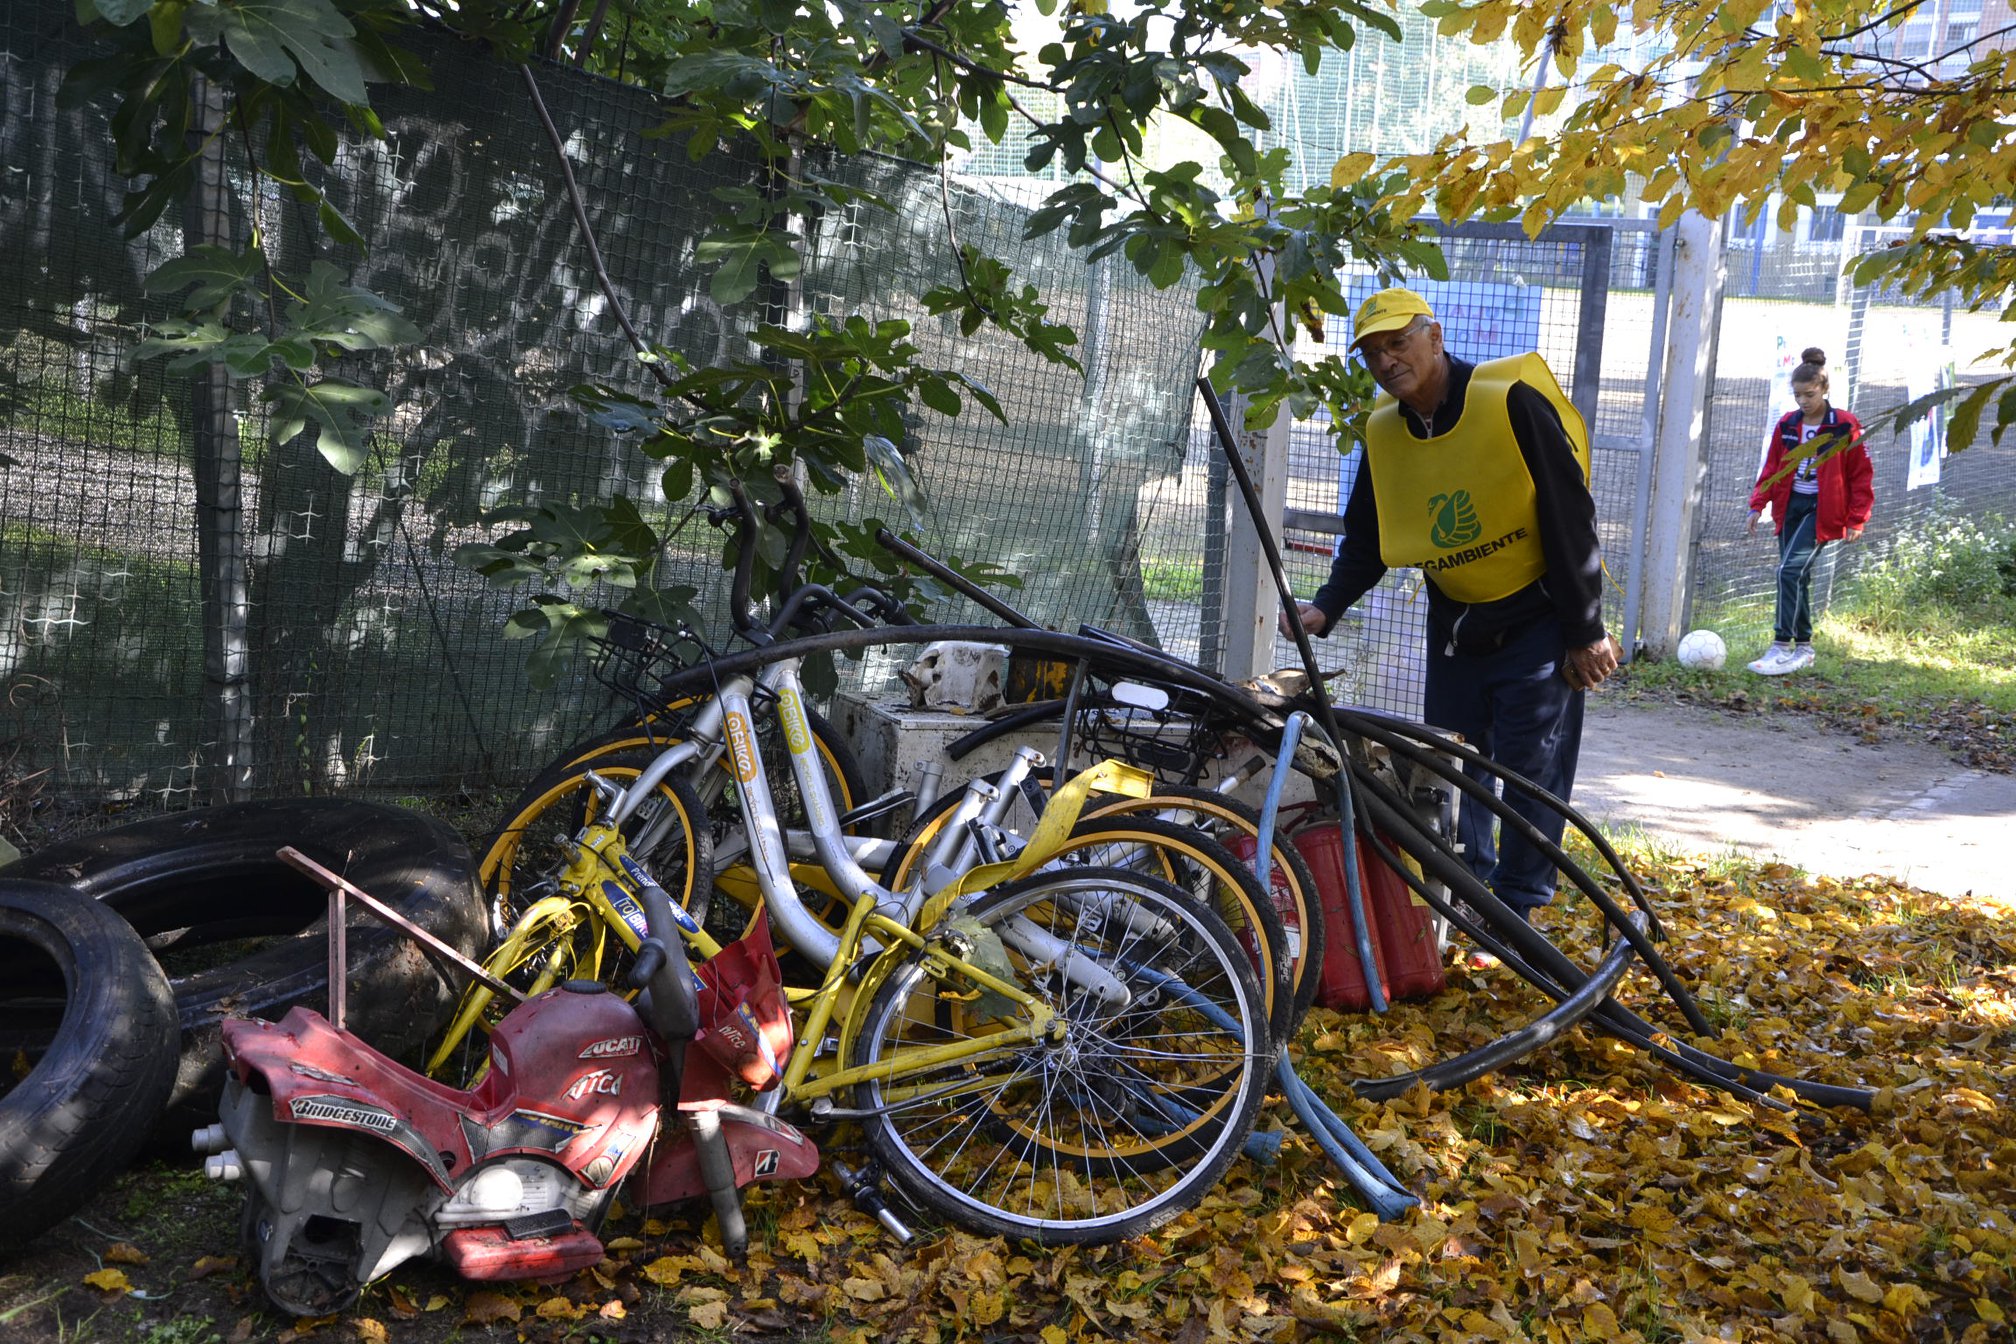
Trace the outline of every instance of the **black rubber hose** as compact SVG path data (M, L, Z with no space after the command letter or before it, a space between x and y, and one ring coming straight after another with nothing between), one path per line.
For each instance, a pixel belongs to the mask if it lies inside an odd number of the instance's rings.
M1871 1108L1874 1091L1801 1079L1741 1067L1680 1040L1612 1000L1605 1000L1587 1020L1704 1084L1774 1109L1790 1109L1766 1092L1781 1086L1808 1102L1827 1107ZM1493 911L1477 895L1491 896L1460 861L1436 847L1436 838L1422 830L1412 815L1387 797L1383 783L1375 779L1366 782L1359 795L1369 811L1380 814L1376 824L1415 841L1422 848L1409 850L1423 866L1489 919ZM1503 943L1487 934L1479 943L1552 998L1561 998L1564 992L1548 974L1537 971ZM1402 865L1395 870L1433 908L1469 933L1475 927ZM1565 983L1578 987L1587 977L1542 936L1541 941L1554 955L1547 960L1566 970ZM1399 858L1374 834L1370 838L1376 852L1391 863Z
M1698 1082L1773 1109L1789 1110L1784 1104L1733 1077L1734 1066L1690 1047L1684 1055L1669 1034L1648 1025L1607 999L1586 1020ZM1395 807L1378 789L1366 789L1362 797L1368 812L1384 814L1377 823L1424 846L1420 851L1409 849L1420 864L1481 913L1488 913L1488 907L1474 899L1477 893L1491 895L1459 861L1435 848L1435 838L1422 831L1409 812ZM1564 1001L1571 992L1525 963L1510 947L1487 933L1476 941L1550 997ZM1469 933L1475 926L1402 865L1395 870L1432 907ZM1579 986L1587 977L1570 963L1567 984ZM1382 858L1398 859L1375 834L1371 841ZM1862 1104L1852 1099L1832 1104Z
M884 549L924 570L935 578L964 595L984 609L1015 627L1033 630L1041 628L1037 622L928 553L899 537L885 527L877 530L875 539Z
M1756 1090L1783 1086L1803 1099L1825 1106L1867 1109L1873 1102L1874 1091L1789 1077L1760 1070L1747 1069L1674 1038L1636 1014L1618 1004L1604 1004L1597 1015L1618 1035L1648 1049L1658 1048L1661 1054L1691 1063L1690 1073L1703 1070L1713 1075L1717 1084L1756 1098L1763 1095ZM1412 816L1391 800L1384 797L1384 782L1369 776L1361 780L1361 797L1373 792L1388 813L1388 820L1401 820L1430 849L1439 849L1437 838L1416 829ZM1505 944L1479 937L1479 943L1545 992L1556 993L1534 967L1516 955L1508 956ZM1674 996L1676 1004L1690 1017L1690 1025L1704 1036L1714 1034L1706 1023L1692 1020L1699 1013L1691 994L1683 990ZM1410 882L1433 906L1473 937L1479 932L1472 922L1457 917L1430 893ZM1422 762L1443 777L1487 795L1489 791L1465 774L1459 780L1433 759ZM1449 880L1459 872L1475 880L1461 863L1453 863L1449 873L1437 875L1452 891L1463 889L1464 884ZM1656 950L1646 960L1656 974L1662 967L1671 968ZM1490 908L1475 899L1477 888L1465 890L1465 899L1482 912ZM1662 984L1672 996L1675 987L1662 975ZM1670 1042L1667 1047L1654 1047L1655 1038ZM1366 734L1379 741L1385 734ZM1478 754L1466 748L1462 749L1473 757ZM1564 866L1575 867L1563 857ZM1488 767L1488 759L1477 756ZM1561 964L1572 967L1563 957ZM1615 861L1622 872L1621 859ZM1632 939L1634 946L1642 940Z
M1312 688L1324 685L1308 634L1301 623L1286 572L1256 488L1237 449L1235 436L1223 407L1207 377L1200 375L1195 382L1211 419L1218 445L1237 485L1268 566L1285 619ZM1315 702L1316 716L1329 742L1342 753L1344 738L1335 710L1328 697L1319 693L1310 697ZM1339 787L1348 787L1348 782L1340 782Z
M1059 698L1032 704L1003 717L984 724L946 744L944 752L948 760L956 762L980 747L999 738L1019 733L1060 713L1066 703Z
M1088 658L1106 675L1111 668L1180 686L1208 699L1225 727L1264 746L1278 741L1283 727L1282 716L1240 688L1198 669L1175 665L1108 643L1058 631L1013 629L989 626L920 625L834 631L737 651L667 676L662 689L667 696L711 693L716 679L757 671L775 661L891 645L923 644L939 640L1001 644L1069 660Z
M1624 884L1635 905L1648 917L1650 934L1657 939L1665 938L1662 924L1638 880L1593 822L1570 804L1520 776L1518 785L1556 810L1587 837ZM1341 711L1363 736L1373 737L1380 729L1411 740L1432 751L1441 751L1490 768L1502 776L1508 773L1470 745L1453 741L1424 725L1369 710L1355 709Z
M1350 1084L1355 1094L1368 1100L1382 1100L1403 1094L1419 1081L1435 1091L1449 1090L1508 1065L1553 1042L1600 1006L1622 979L1636 955L1631 943L1620 939L1600 966L1583 984L1546 1013L1520 1029L1441 1063L1393 1077L1373 1080L1353 1079Z
M1707 1036L1715 1034L1692 995L1638 922L1628 921L1623 910L1574 860L1530 823L1513 811L1510 804L1481 782L1432 758L1432 751L1415 752L1389 734L1369 724L1361 735L1407 755L1440 777L1448 780L1510 826L1516 824L1534 845L1551 860L1602 913L1607 923L1634 945L1695 1032ZM1479 757L1480 762L1503 778L1525 787L1523 779Z

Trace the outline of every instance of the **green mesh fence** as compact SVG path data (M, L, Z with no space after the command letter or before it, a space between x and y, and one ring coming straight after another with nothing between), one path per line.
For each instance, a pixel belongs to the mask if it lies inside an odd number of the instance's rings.
M63 71L91 51L62 0L39 0L0 13L0 373L0 734L14 797L178 803L210 794L221 749L211 703L221 682L245 704L251 727L241 767L255 794L339 788L410 792L520 779L610 713L605 695L581 670L552 692L533 691L501 624L515 601L449 561L486 509L525 500L656 499L656 467L577 409L566 389L592 379L648 390L582 252L557 165L516 72L447 43L416 38L437 89L377 93L385 141L346 140L321 186L372 245L367 255L332 246L285 196L235 162L210 227L242 243L256 223L278 270L297 274L324 256L403 307L425 334L419 347L340 371L386 388L397 408L374 437L372 462L354 478L335 473L305 439L267 447L251 389L238 387L227 423L244 461L239 511L197 493L188 381L121 361L147 322L168 314L140 288L148 270L182 251L181 220L129 241L110 223L127 185L112 174L104 108L57 109ZM1010 426L920 412L909 445L930 504L914 528L926 546L1004 565L1026 580L1014 599L1042 620L1152 634L1138 574L1139 537L1156 523L1144 486L1180 468L1200 326L1188 291L1156 292L1115 268L1088 272L1053 240L1022 241L1028 205L912 165L876 160L823 167L871 188L893 207L820 222L800 301L807 310L909 317L927 354L985 381L1007 409ZM646 136L663 114L648 94L561 68L538 71L625 309L644 334L703 363L746 354L744 323L713 304L694 254L718 188L753 183L755 165ZM1048 368L1010 341L921 319L908 296L940 281L948 214L957 236L1005 255L1083 335L1087 379ZM198 520L244 565L249 647L241 665L205 669ZM693 583L718 616L720 537L692 522L675 530L659 581ZM893 502L866 486L821 508L913 527Z

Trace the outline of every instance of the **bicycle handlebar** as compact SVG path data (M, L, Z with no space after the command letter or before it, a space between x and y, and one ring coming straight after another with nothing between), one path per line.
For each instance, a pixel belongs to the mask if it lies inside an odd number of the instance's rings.
M727 486L735 504L725 509L709 509L709 517L718 523L733 519L737 534L737 554L730 595L730 621L737 632L758 646L771 645L805 620L807 613L824 608L863 628L873 628L879 619L890 624L917 624L916 618L892 596L867 584L842 597L824 585L802 583L800 575L807 548L814 544L812 523L803 494L785 465L773 469L781 499L762 510L763 520L792 527L792 538L780 571L780 589L788 594L767 628L757 620L751 599L756 559L754 506L739 480ZM805 625L809 633L819 633L819 626Z

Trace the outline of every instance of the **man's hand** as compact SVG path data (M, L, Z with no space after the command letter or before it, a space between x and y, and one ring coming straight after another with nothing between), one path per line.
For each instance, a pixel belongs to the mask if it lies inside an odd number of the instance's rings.
M1562 666L1562 674L1572 687L1582 690L1594 690L1619 666L1619 645L1606 633L1600 640L1589 645L1567 650Z
M1297 609L1297 616L1304 631L1313 635L1320 635L1327 626L1329 618L1321 608L1309 603L1299 603ZM1286 613L1282 613L1276 620L1281 635L1292 638L1293 628Z
M1855 527L1851 526L1846 528L1844 532L1844 540L1849 541L1854 541L1859 539L1863 533L1864 529L1860 527Z
M1749 515L1748 524L1746 530L1746 535L1754 535L1761 515L1761 510L1752 510Z

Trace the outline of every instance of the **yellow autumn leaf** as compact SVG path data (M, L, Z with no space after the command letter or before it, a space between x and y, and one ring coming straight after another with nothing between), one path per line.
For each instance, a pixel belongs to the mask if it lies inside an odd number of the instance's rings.
M983 1327L995 1324L1006 1315L1007 1305L1004 1294L997 1292L976 1292L970 1300L970 1319L972 1324Z
M684 1258L667 1256L658 1259L643 1267L642 1274L651 1282L662 1287L671 1287L680 1281L685 1271Z
M1355 152L1346 155L1336 161L1330 175L1330 186L1342 190L1350 187L1360 180L1376 161L1373 153Z
M1993 1324L2007 1324L2008 1318L2002 1308L1989 1298L1981 1297L1973 1300L1972 1306L1980 1320Z
M726 1325L728 1308L724 1299L697 1303L688 1308L689 1319L698 1327L705 1330L720 1330Z
M1842 1289L1857 1300L1867 1303L1878 1303L1883 1300L1884 1290L1867 1275L1859 1271L1843 1271L1836 1276Z
M540 1318L551 1320L568 1320L577 1319L585 1313L587 1308L577 1304L565 1297L556 1296L542 1300L535 1309L535 1315Z
M1067 1344L1069 1336L1060 1326L1053 1324L1044 1327L1039 1333L1043 1344Z
M87 1285L108 1293L123 1293L131 1291L132 1286L123 1271L116 1269L101 1269L84 1276L82 1281Z
M876 1279L858 1276L846 1278L842 1285L843 1291L850 1297L863 1302L873 1302L881 1300L888 1295L884 1285Z
M106 1250L103 1259L109 1263L139 1266L144 1266L150 1262L150 1257L133 1244L118 1241Z
M360 1344L386 1344L389 1337L385 1325L373 1318L358 1318L351 1323Z

